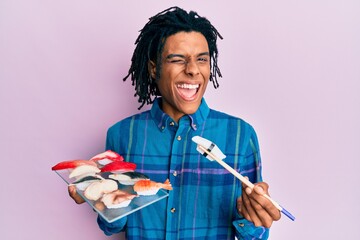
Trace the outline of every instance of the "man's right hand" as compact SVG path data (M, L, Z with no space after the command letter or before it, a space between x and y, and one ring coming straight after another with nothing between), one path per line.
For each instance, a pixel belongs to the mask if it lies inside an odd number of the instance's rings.
M69 185L68 187L68 191L69 195L77 204L81 204L85 202L85 200L77 193L76 188L74 185Z

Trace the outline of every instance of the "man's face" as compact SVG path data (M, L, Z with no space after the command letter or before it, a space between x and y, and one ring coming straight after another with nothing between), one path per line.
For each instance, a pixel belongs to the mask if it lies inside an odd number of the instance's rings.
M176 121L185 114L193 114L198 108L205 91L210 75L210 57L208 45L204 36L198 32L179 32L168 37L164 46L162 57L162 62L160 78L157 82L158 88L162 96L162 110L170 116ZM156 69L155 64L150 62L150 73L154 79L156 75Z

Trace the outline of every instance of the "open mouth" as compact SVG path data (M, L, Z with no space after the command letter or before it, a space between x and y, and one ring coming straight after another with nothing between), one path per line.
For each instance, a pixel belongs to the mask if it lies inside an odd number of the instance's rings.
M189 84L183 83L181 84L177 84L177 88L179 93L182 98L188 101L191 100L195 99L197 93L200 85L198 84Z

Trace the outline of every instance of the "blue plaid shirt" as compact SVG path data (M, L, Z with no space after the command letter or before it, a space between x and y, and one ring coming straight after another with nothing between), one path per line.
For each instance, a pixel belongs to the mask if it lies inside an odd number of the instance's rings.
M115 151L124 156L125 160L137 164L137 170L149 176L153 181L162 182L169 178L173 188L168 197L112 223L108 223L98 216L98 224L107 236L124 230L128 239L154 240L193 239L234 239L236 235L238 239L268 239L268 229L263 227L256 227L250 222L238 215L236 208L236 200L241 194L241 182L215 161L210 161L197 152L195 143L191 140L193 136L199 135L214 142L227 157L223 160L242 174L248 176L250 181L255 182L261 181L261 164L258 143L255 131L249 124L240 119L209 108L204 99L196 113L183 116L177 123L169 116L161 110L161 98L157 98L153 104L151 110L140 113L125 119L117 123L108 130L106 148Z

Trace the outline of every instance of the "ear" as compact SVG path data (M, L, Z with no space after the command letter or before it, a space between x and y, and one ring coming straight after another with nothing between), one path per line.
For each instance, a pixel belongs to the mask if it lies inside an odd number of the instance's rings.
M156 65L153 61L149 60L148 63L148 69L150 76L154 79L156 79Z

